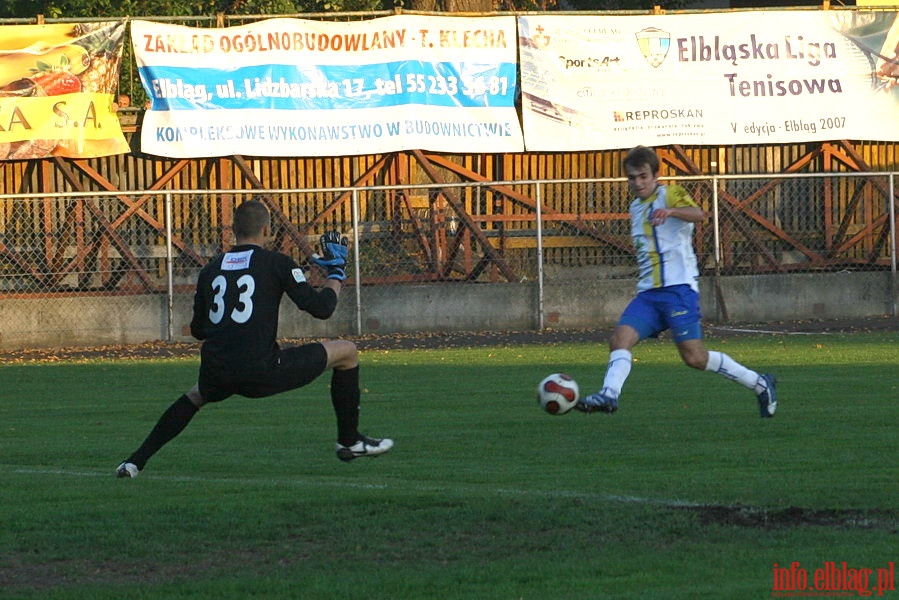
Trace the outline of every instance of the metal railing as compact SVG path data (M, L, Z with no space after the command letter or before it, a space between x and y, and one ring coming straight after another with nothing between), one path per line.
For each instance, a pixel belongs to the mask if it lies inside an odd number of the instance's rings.
M467 285L471 283L536 281L538 289L536 322L543 328L545 287L577 277L581 286L601 286L606 279L633 278L627 187L624 179L600 179L506 181L276 190L152 190L34 195L0 195L0 300L5 302L49 297L62 304L73 298L95 297L96 310L112 310L110 299L119 296L144 297L150 304L164 297L168 311L165 337L173 339L173 303L178 294L190 294L201 265L234 242L229 225L234 206L249 196L264 198L273 212L274 246L305 265L322 232L336 228L352 239L351 285L356 289L356 333L363 333L362 289L413 284ZM673 177L665 181L683 186L712 217L698 226L694 241L703 274L714 276L857 270L889 271L895 287L897 264L896 173L813 174ZM5 331L28 324L0 323Z

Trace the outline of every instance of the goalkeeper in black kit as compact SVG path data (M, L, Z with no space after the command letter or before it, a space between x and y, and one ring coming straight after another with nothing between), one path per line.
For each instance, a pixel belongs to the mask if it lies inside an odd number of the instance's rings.
M172 404L162 415L141 446L116 468L117 477L137 477L154 454L181 432L204 405L221 401L233 395L255 398L266 397L307 385L328 369L332 370L330 394L337 421L336 457L345 462L360 457L376 457L392 449L393 440L366 437L358 431L360 393L358 351L353 341L329 340L281 349L276 342L280 301L285 292L297 307L320 319L328 319L334 312L346 273L347 239L334 231L321 236L321 256L315 255L312 261L327 272L326 282L317 290L307 282L303 271L289 256L263 248L270 237L271 216L263 202L254 199L243 202L235 210L233 226L237 244L225 253L214 258L201 270L196 287L191 325L192 335L203 342L197 384Z

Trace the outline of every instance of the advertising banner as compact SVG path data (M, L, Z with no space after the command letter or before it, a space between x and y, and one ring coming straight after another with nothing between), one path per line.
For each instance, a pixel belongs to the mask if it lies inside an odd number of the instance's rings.
M515 107L517 88L516 25L514 17L459 18L399 15L365 21L325 22L283 18L271 19L244 26L218 29L195 28L137 20L132 23L132 41L141 79L153 105L144 117L141 142L143 152L168 157L206 157L238 154L260 156L340 156L418 149L451 152L513 152L523 150L523 138Z
M899 62L899 28L896 11L734 11L683 15L595 16L540 15L519 17L519 32L522 105L526 149L530 151L564 151L597 150L672 144L703 145L766 144L849 139L899 141Z
M122 50L126 28L124 22L99 22L82 24L18 25L0 27L0 160L17 160L53 157L86 158L124 153L130 151L113 108L113 99L118 86Z

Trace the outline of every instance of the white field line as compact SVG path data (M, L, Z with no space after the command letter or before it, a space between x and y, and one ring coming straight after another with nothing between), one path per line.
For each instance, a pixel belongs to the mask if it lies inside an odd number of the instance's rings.
M546 490L493 487L486 485L459 483L444 486L411 482L366 483L338 480L308 479L289 477L276 479L270 478L241 478L167 475L151 474L145 477L154 481L187 482L284 487L329 487L353 489L392 490L410 489L415 492L427 492L440 493L466 491L491 493L502 496L513 496L568 499L576 498L628 504L639 504L678 508L705 506L707 504L675 499L653 498L628 495L585 492L569 490ZM37 475L102 478L115 479L114 470L100 472L94 471L0 465L0 470L22 475ZM126 479L116 485L128 485L133 483Z
M779 331L756 329L746 329L723 326L706 326L707 329L717 330L738 333L776 334L785 335L832 335L834 332L811 332L789 331Z

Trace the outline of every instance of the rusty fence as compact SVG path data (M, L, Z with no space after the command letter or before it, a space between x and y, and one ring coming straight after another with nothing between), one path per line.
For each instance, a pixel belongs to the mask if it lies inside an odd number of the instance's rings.
M234 242L230 226L234 207L250 195L265 200L273 213L273 246L306 266L322 232L337 228L351 239L350 286L355 286L355 333L363 333L364 295L377 287L416 285L466 286L471 284L537 282L538 298L534 322L544 327L544 289L553 285L601 286L608 279L632 278L635 271L630 242L629 197L624 179L503 181L284 190L154 190L36 195L0 195L0 302L52 298L59 320L77 320L86 303L115 321L115 310L134 310L135 301L169 306L168 323L162 327L162 338L173 339L171 308L177 295L192 294L195 276L208 260ZM896 172L745 176L685 176L665 180L683 186L712 217L698 226L694 242L704 276L751 275L879 269L896 275ZM0 332L33 326L26 322L0 322ZM114 302L125 295L132 297L128 304ZM316 283L317 271L310 267L310 279ZM60 322L59 329L71 328L73 324Z

